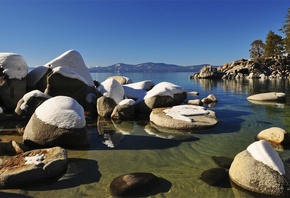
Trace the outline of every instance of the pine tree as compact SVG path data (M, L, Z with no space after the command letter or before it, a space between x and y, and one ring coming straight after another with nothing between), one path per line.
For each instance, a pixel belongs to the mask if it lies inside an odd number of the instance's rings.
M266 43L264 47L264 55L267 57L272 57L278 55L282 55L284 51L284 47L283 40L281 36L276 34L272 31L269 31L266 38Z
M279 30L282 31L284 34L285 32L285 37L283 41L284 43L285 53L290 53L290 8L288 8L288 12L286 16L286 18L284 22L284 24L282 28Z
M252 58L256 58L264 56L264 47L265 45L262 40L256 40L252 42L251 45L251 49L249 50L250 54L251 59Z

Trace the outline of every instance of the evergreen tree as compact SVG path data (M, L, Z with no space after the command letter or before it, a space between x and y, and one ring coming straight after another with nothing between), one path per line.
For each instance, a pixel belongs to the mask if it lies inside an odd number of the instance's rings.
M290 8L288 8L288 12L286 16L286 18L284 22L284 24L282 28L279 30L282 31L284 33L285 33L284 43L285 53L290 53Z
M251 45L251 49L249 50L250 54L251 59L252 58L256 58L264 56L264 47L265 45L262 40L256 40L252 42Z
M266 57L270 57L278 55L282 55L284 50L284 46L282 37L281 36L276 34L272 31L269 31L266 38L266 43L264 47L264 54Z

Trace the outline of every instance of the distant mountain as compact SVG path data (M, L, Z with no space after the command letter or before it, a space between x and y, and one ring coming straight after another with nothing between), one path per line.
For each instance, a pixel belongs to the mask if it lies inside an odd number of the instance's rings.
M203 67L206 65L210 65L208 64L197 65L189 66L181 66L172 64L158 63L147 62L147 63L136 64L136 65L120 63L109 66L99 66L91 67L90 66L89 71L93 73L98 73L106 72L110 73L125 72L197 72Z

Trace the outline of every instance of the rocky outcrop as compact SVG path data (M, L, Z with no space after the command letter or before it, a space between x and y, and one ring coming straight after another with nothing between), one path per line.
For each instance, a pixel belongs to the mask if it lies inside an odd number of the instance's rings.
M249 79L258 78L277 78L282 79L290 77L290 55L286 56L264 57L259 58L243 59L237 60L230 63L225 63L222 67L218 67L214 68L210 66L206 66L200 70L201 71L190 76L190 78L215 78L234 79L251 78Z
M56 179L60 178L66 171L68 163L66 150L60 147L52 147L54 148L45 149L33 150L25 152L9 158L0 164L0 187L5 188L28 187L34 185L43 183L43 184L49 180Z
M247 190L257 193L269 196L282 196L289 195L289 188L290 190L289 181L289 167L283 162L278 154L271 146L267 141L262 140L252 143L247 149L237 154L234 159L229 170L229 175L231 180L237 185Z
M90 144L88 133L86 129L86 121L84 115L84 111L77 101L72 98L65 96L57 96L47 100L40 105L35 111L25 128L23 136L23 140L25 145L32 148L45 147L61 146L65 148L80 148L89 146Z

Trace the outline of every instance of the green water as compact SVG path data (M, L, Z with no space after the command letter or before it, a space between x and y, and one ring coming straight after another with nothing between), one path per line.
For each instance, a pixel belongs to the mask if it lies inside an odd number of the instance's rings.
M159 193L151 197L166 197L170 198L197 197L253 197L235 188L222 188L210 186L199 179L203 171L213 168L218 167L210 157L215 156L223 156L232 158L253 142L255 137L260 131L273 126L284 128L286 132L290 130L289 121L290 121L289 100L284 104L253 104L246 100L247 96L257 93L275 91L286 92L289 99L289 80L254 81L250 80L238 81L233 80L227 81L222 80L218 81L204 80L195 81L187 79L189 73L161 74L136 74L122 74L132 78L134 82L151 79L157 83L163 81L169 81L184 87L188 91L197 91L201 94L190 98L202 98L211 93L215 94L219 101L215 106L209 108L216 112L219 122L215 127L195 133L183 134L170 134L158 131L149 126L147 118L128 122L116 123L93 120L87 123L91 139L91 148L87 150L68 150L69 164L67 172L59 181L44 185L29 188L2 190L0 192L14 193L31 197L110 197L109 186L112 180L119 175L135 172L149 172L165 179L169 182ZM2 135L0 139L7 141L13 138L21 142L21 136ZM282 159L286 160L290 159L290 154L289 150L278 151ZM91 74L98 80L112 74ZM104 144L105 140L113 140L114 147L109 147ZM106 133L105 139L99 134ZM101 125L103 130L99 130Z

